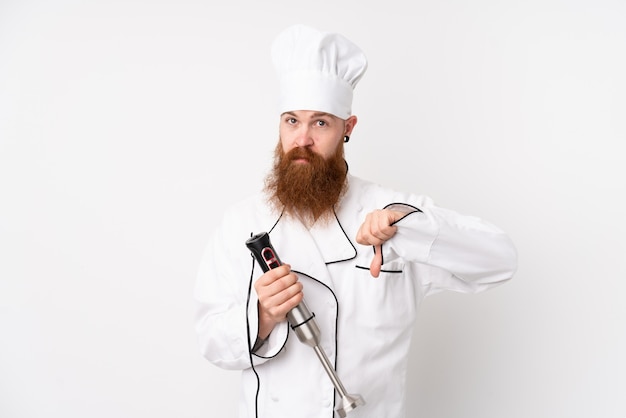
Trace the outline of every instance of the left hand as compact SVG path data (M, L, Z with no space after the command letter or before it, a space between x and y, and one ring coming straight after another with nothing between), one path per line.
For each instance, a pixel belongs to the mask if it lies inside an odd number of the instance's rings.
M395 235L397 231L397 227L392 224L405 215L404 213L387 209L372 211L367 215L357 234L356 239L357 243L364 245L371 245L375 247L375 254L370 266L370 272L373 277L379 277L382 264L382 250L381 245Z

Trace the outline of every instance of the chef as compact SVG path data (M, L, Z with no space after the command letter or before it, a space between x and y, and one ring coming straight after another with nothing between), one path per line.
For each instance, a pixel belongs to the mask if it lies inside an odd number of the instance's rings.
M502 230L479 218L439 207L427 196L392 190L349 174L343 151L358 120L351 110L354 89L367 69L367 60L360 48L340 34L323 32L298 24L280 33L272 45L272 56L280 84L279 135L273 168L267 176L264 189L229 208L210 239L201 262L194 294L197 304L196 328L202 353L213 365L242 372L239 417L252 418L336 417L337 395L331 380L311 348L300 342L289 326L285 315L305 298L321 330L321 346L347 390L361 395L366 403L350 412L350 418L406 418L406 379L409 348L419 306L426 296L445 290L473 293L485 290L511 279L516 268L516 249ZM260 232L267 232L284 265L264 273L245 246L246 239Z

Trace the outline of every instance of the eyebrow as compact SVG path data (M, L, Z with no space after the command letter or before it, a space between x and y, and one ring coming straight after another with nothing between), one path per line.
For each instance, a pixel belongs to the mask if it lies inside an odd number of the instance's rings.
M315 112L312 114L312 118L324 117L328 117L332 118L334 116L329 113L325 112ZM282 116L289 115L297 118L298 116L294 113L290 111L287 111L283 113Z
M324 112L316 112L311 116L316 117L332 117L332 115L328 113Z

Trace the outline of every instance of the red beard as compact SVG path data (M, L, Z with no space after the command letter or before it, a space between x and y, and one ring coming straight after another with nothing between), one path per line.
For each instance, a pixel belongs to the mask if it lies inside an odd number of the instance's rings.
M314 222L320 219L327 219L334 213L333 208L346 190L347 167L344 158L343 144L339 144L334 154L327 160L307 148L297 147L285 154L279 141L276 148L273 169L266 179L265 186L270 195L272 203L278 208L284 207L286 213L299 216L308 222ZM295 162L299 159L304 159L308 162Z

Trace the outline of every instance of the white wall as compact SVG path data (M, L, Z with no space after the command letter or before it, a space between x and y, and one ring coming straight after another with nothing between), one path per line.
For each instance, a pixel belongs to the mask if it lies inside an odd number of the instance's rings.
M411 417L480 418L626 417L626 220L626 158L622 147L626 136L626 3L620 0L413 1L221 2L183 0L77 1L0 0L0 418L234 417L238 374L217 369L199 356L193 331L191 293L201 251L225 204L260 186L276 139L275 86L269 55L270 42L279 31L296 21L343 33L365 49L371 65L356 92L354 111L361 118L346 152L353 173L393 187L431 195L440 205L484 217L505 229L518 245L520 268L514 281L481 295L440 294L427 300L417 325L410 375Z

